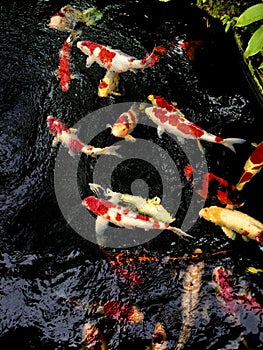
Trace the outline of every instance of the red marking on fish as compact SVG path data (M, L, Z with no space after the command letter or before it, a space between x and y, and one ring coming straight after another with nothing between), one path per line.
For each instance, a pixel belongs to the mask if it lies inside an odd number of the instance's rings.
M184 41L178 45L180 46L191 61L195 60L195 54L196 50L203 46L204 42L205 41L199 40L195 40L197 41Z
M99 85L98 88L99 89L107 88L109 84L107 84L107 83L102 81Z
M93 196L89 196L91 197L87 197L83 200L83 204L95 214L98 215L103 215L107 214L110 208L115 208L116 206L110 202L106 200L102 199L99 199Z
M188 182L191 178L193 173L193 172L195 169L189 164L187 164L184 168L184 174Z
M117 213L116 215L116 219L117 221L121 221L122 217L121 218L121 214Z
M169 117L167 113L166 114L166 110L158 108L154 108L153 111L155 115L160 121L162 123L164 123L168 121L169 119Z
M98 57L102 63L111 63L113 59L116 55L116 53L107 49L108 48L102 47L100 48L100 52L98 56Z
M151 219L149 217L144 215L138 214L136 215L136 219L137 219L145 221L149 221Z
M70 131L68 127L62 122L55 118L56 117L49 116L47 120L47 124L50 131L54 136L59 135L61 135L63 131L70 133Z
M260 243L263 243L263 231L261 231L256 235L255 240Z
M157 95L150 95L148 97L154 105L157 105L159 107L164 108L169 111L174 112L178 110L177 107L167 101L162 97Z
M247 311L256 313L257 314L262 314L263 312L263 306L258 302L256 298L252 296L248 296L245 294L238 294L237 297L237 299Z
M83 147L85 147L85 144L84 144L77 139L73 139L72 137L69 141L69 148L75 151L80 152L82 151Z

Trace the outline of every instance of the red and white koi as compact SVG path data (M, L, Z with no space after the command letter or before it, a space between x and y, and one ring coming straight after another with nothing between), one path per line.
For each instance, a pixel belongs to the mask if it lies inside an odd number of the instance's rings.
M138 123L138 117L141 111L140 106L135 105L134 103L128 111L121 114L114 123L113 125L108 125L110 124L106 125L111 128L111 133L116 137L125 138L123 139L128 140L134 142L137 140L132 136L130 135L137 125Z
M55 29L61 31L72 31L75 27L78 22L83 22L88 26L93 24L102 18L103 13L94 8L89 8L83 11L74 8L70 5L65 5L67 6L62 7L59 11L52 16L48 25L50 28Z
M108 346L105 338L101 330L97 328L94 324L93 324L89 322L84 325L82 333L82 342L84 346L80 349L83 350L87 350L85 349L94 350L107 350Z
M101 81L98 87L98 96L101 97L106 97L109 95L120 96L121 94L117 92L118 88L119 80L119 74L111 71L107 71L106 75L104 77Z
M59 66L58 70L56 74L58 78L59 80L60 78L60 85L61 87L64 92L68 91L71 78L75 78L75 76L70 73L70 54L72 47L73 43L79 36L79 32L73 31L72 32L64 43L59 53Z
M200 150L202 150L200 140L211 142L224 145L230 149L235 152L233 144L241 144L247 141L239 138L228 138L224 139L218 136L209 133L200 127L186 119L184 115L179 111L171 112L164 108L156 106L157 107L149 107L145 109L146 115L158 126L157 130L159 138L165 131L174 135L180 140L182 141L185 139L193 139L197 140Z
M77 134L78 130L76 129L69 128L62 122L56 118L52 116L47 116L47 123L50 133L55 136L52 143L52 147L55 147L59 142L69 149L69 153L72 157L77 153L81 152L86 154L90 156L94 156L103 154L108 155L112 155L116 156L121 157L116 151L120 146L111 146L103 148L97 148L91 145L87 145L80 141L76 134Z
M93 196L90 196L83 199L82 204L89 210L93 213L98 216L96 223L96 234L101 235L107 227L109 222L121 227L132 229L133 228L141 228L145 230L154 229L169 230L183 237L193 237L180 229L175 227L170 226L169 224L138 213L133 211L126 207L120 206L101 198L97 198Z
M163 326L160 322L157 322L155 326L154 331L152 337L151 345L146 347L146 349L144 350L167 350L168 348L166 340L167 336L165 330Z
M234 209L227 208L223 208L216 206L210 206L200 210L199 215L200 217L212 222L215 224L220 226L227 237L231 239L235 239L237 233L241 234L243 239L246 241L250 239L254 240L262 244L263 242L263 224L259 221L244 213Z
M245 164L239 180L236 186L237 190L241 191L246 183L250 181L252 178L254 176L262 169L263 165L263 142L259 143L248 159Z
M86 67L88 68L95 62L104 68L110 71L117 73L122 73L127 71L131 71L135 72L152 66L159 61L159 55L155 52L161 52L162 54L165 49L160 46L153 49L152 53L148 54L142 59L138 59L134 57L120 51L104 45L97 43L89 41L78 41L77 46L84 54L88 56L86 63Z
M202 278L204 270L204 260L201 260L195 263L190 264L185 271L184 276L183 282L182 299L181 303L182 307L182 324L178 341L177 345L175 350L179 350L183 348L186 344L190 336L192 328L194 324L196 311L199 301L199 293L201 288ZM202 256L202 250L198 248L193 253Z

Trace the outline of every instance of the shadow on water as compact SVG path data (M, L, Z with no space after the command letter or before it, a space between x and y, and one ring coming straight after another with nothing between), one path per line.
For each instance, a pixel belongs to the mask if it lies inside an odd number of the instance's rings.
M2 349L18 344L20 349L80 349L82 327L87 322L93 322L102 329L111 349L144 349L150 343L155 323L161 321L167 333L167 348L174 349L178 340L181 324L181 307L182 275L191 260L167 260L167 256L180 257L191 255L197 246L207 255L196 318L186 349L262 349L263 315L240 311L240 322L232 323L219 308L214 289L210 283L213 269L220 265L231 270L236 294L244 289L255 294L262 303L263 284L260 276L247 273L246 268L250 266L262 267L262 248L255 242L231 241L225 237L220 228L198 219L189 232L195 239L187 241L164 232L148 243L125 250L106 249L112 260L121 255L121 267L137 273L144 283L131 286L118 276L107 256L97 246L78 235L65 220L58 207L53 186L53 174L57 150L51 147L51 136L46 126L46 117L52 114L70 126L91 112L112 104L130 101L146 101L149 94L161 95L170 101L176 101L182 112L194 122L213 133L230 137L234 135L247 140L246 145L238 145L236 154L221 146L204 142L208 170L232 183L237 182L244 163L252 152L251 142L262 142L260 122L262 108L250 91L241 71L231 38L226 35L218 22L212 19L204 20L205 14L189 2L172 1L165 3L156 0L151 2L145 1L91 1L88 6L97 6L103 13L103 19L92 27L81 26L81 40L87 39L117 48L137 57L142 57L156 45L162 45L169 48L167 55L155 66L137 74L126 72L120 77L120 98L98 98L97 87L104 74L104 69L95 64L89 69L85 68L85 56L74 46L72 52L72 70L78 77L71 81L69 92L62 92L54 73L58 65L58 52L68 34L47 28L51 16L67 3L63 2L40 0L22 3L2 1L0 6L1 118L0 148L1 152L1 223L0 261L1 279L1 296L0 345ZM144 314L144 321L139 324L118 322L93 312L89 305L112 300L138 305ZM244 190L245 204L241 210L262 221L261 199L262 195L262 176L260 172ZM195 51L195 59L191 60L177 44L184 40L203 40L203 45ZM126 189L131 180L127 178L115 190ZM87 7L85 0L70 3L82 9ZM149 192L154 194L159 185L150 182ZM213 255L216 251L230 250L225 254ZM193 193L190 187L185 193ZM241 340L241 332L246 342ZM207 203L215 204L212 199Z

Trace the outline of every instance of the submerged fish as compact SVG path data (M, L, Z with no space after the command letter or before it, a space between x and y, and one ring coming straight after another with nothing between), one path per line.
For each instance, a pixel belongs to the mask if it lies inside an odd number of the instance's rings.
M83 11L76 9L70 5L65 5L67 6L62 7L59 11L52 16L48 25L50 28L62 31L72 31L75 27L78 22L82 22L89 26L101 19L103 14L95 8L89 8Z
M94 350L107 350L108 346L104 336L100 329L99 329L93 324L89 322L84 325L82 333L82 342L84 346L80 349L83 350L87 350L85 349Z
M120 156L116 151L120 146L111 146L103 148L98 148L82 143L76 135L77 131L76 129L69 128L62 122L56 118L52 116L47 116L47 124L51 134L55 136L52 143L52 147L54 147L60 142L69 149L69 153L72 157L77 153L81 152L86 154L90 156L94 156L103 154L108 155L112 155L120 157Z
M78 41L77 46L84 54L88 56L86 63L87 68L91 66L95 62L104 68L110 71L117 73L122 73L127 71L131 71L135 72L152 66L159 61L159 56L155 52L161 51L160 47L154 48L153 53L148 54L142 59L138 59L120 51L104 45L97 43L89 41Z
M237 233L241 234L243 239L246 241L249 239L252 239L260 243L263 243L263 224L257 220L246 214L242 212L233 209L227 208L223 208L215 206L210 206L200 210L199 215L200 217L212 222L215 224L220 226L227 237L231 239L235 239Z
M147 199L140 196L136 196L128 194L124 194L117 192L112 191L109 189L104 189L99 185L90 183L89 185L92 191L97 193L98 188L102 190L104 195L109 198L110 201L115 204L122 202L132 206L141 214L146 215L152 218L164 222L171 223L177 219L172 217L170 213L161 205L161 200L158 196L151 199Z
M236 187L240 192L248 181L249 182L252 178L254 176L262 169L263 163L263 142L257 145L257 146L250 156L246 162L242 171L242 173Z
M192 328L194 324L196 311L199 301L199 293L201 288L202 278L204 270L204 262L205 261L201 260L197 262L190 264L187 268L184 274L183 285L181 306L182 308L181 315L182 313L182 324L178 341L177 345L175 350L179 350L183 348L186 344L190 336ZM202 255L202 250L198 248L194 250L194 254Z
M72 47L73 43L79 36L79 32L73 31L72 32L64 43L59 53L59 66L58 70L56 74L58 78L60 81L60 85L62 89L64 92L68 91L71 78L72 78L76 77L70 73L70 54Z
M166 350L168 349L166 341L167 336L163 326L160 322L157 322L155 326L154 331L152 337L151 345L146 347L146 349L144 350Z
M134 130L138 123L138 117L140 113L141 109L140 105L136 104L133 104L130 109L126 112L123 112L117 119L114 123L113 125L108 124L107 126L111 128L111 133L116 137L124 138L125 139L133 142L137 140L132 136L131 135L132 131Z
M93 213L98 216L96 222L96 232L100 237L107 227L109 222L110 222L120 227L124 227L129 229L136 228L141 228L145 230L154 229L169 230L175 233L180 236L185 237L193 237L180 229L175 227L170 226L169 224L149 217L144 215L139 214L125 207L118 205L106 200L101 198L97 198L93 196L90 196L83 199L82 204Z
M230 149L235 152L233 144L240 144L246 142L244 139L236 138L228 138L224 139L218 136L209 133L200 127L186 119L184 115L179 111L171 112L164 108L156 106L157 107L149 107L145 109L146 115L158 126L157 130L159 138L165 131L174 135L180 140L182 141L185 139L193 139L197 140L198 145L201 151L202 148L200 140L211 142L224 145Z
M107 71L104 77L101 81L98 87L98 96L101 97L106 97L109 95L119 96L121 95L118 91L117 93L119 81L119 74L111 71Z

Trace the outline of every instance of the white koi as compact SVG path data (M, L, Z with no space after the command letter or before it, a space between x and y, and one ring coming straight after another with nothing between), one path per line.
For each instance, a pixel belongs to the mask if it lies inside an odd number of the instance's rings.
M193 327L195 319L195 315L199 300L199 294L201 286L202 278L204 270L204 261L202 260L198 262L190 264L187 268L184 274L183 286L182 295L182 303L181 301L182 309L182 324L178 341L177 345L175 350L179 350L183 348L186 344L190 336L192 327ZM202 255L202 250L198 248L194 250L194 254L198 254Z
M199 215L200 217L212 222L215 224L220 226L227 237L231 239L235 239L237 233L241 234L243 239L246 241L252 239L262 244L263 242L263 224L259 221L244 213L234 209L227 208L223 208L216 206L210 206L200 210Z
M145 109L146 115L158 126L157 130L159 138L165 132L175 135L178 139L182 141L185 139L193 139L197 140L200 150L202 150L200 140L221 144L227 147L235 152L233 144L241 144L247 141L239 138L228 138L224 139L220 137L207 132L203 129L185 118L184 114L177 109L176 111L170 111L165 108L155 106L153 107L149 107Z
M52 116L47 116L47 124L51 134L55 136L52 143L52 147L55 147L59 142L69 149L69 153L72 157L77 153L81 152L94 157L94 156L103 154L108 155L112 155L120 157L122 156L115 151L121 146L110 146L102 148L97 148L91 145L87 145L80 141L76 134L78 129L69 128L62 122L56 118Z

